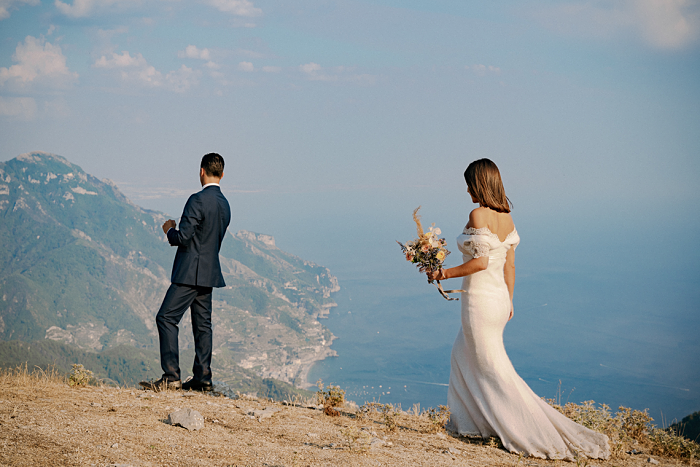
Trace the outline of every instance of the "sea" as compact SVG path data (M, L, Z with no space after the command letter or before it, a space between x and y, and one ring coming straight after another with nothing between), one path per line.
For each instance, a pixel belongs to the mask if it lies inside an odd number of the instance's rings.
M521 241L516 251L515 315L503 331L506 350L517 372L539 396L562 403L590 401L608 405L613 412L622 406L648 411L658 426L666 426L700 409L700 219L684 216L682 206L654 206L649 198L626 203L624 209L608 208L607 201L560 202L552 197L532 200L517 195L513 216ZM410 213L420 204L424 224L437 223L453 252L445 261L448 267L462 263L454 240L461 232L473 207L467 200L438 197L434 188L409 187L385 189L311 191L227 194L232 207L232 232L241 229L274 235L279 248L328 268L338 278L341 290L332 296L337 303L323 323L336 337L332 345L339 355L316 363L309 373L309 383L336 384L346 391L346 397L360 404L371 401L398 404L405 410L418 404L421 409L447 404L451 346L460 328L460 301L446 301L402 255L396 240L404 242L417 236ZM149 207L177 213L185 200L170 200L169 204L149 202ZM681 233L667 230L681 218L686 220ZM445 281L446 288L460 288L460 280ZM655 212L652 226L648 212Z
M513 213L521 241L516 251L515 315L503 331L506 350L517 372L539 396L561 403L591 401L609 406L613 413L621 406L648 411L658 426L666 426L700 409L700 260L697 243L678 241L649 231L643 214L607 218L584 208L550 217L536 212ZM358 223L367 227L359 239L343 235L342 258L330 255L325 263L338 278L342 290L334 296L338 305L323 323L337 336L332 346L339 355L315 364L309 375L309 382L333 383L346 390L347 398L361 405L368 401L398 404L405 410L418 404L422 409L447 404L451 347L460 328L461 301L446 301L416 268L404 259L396 242L415 238L410 208L405 210L401 219L385 213L393 222L380 226L369 218L349 220L344 228L350 230ZM466 222L468 210L462 215L423 208L424 223L438 222L452 252L445 262L448 267L463 262L455 241ZM460 289L461 280L445 281L445 288Z

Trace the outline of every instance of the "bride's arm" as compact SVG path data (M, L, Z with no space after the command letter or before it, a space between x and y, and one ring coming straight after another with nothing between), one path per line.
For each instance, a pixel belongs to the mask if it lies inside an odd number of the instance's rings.
M483 270L487 269L489 260L488 255L472 259L458 266L433 272L428 273L428 278L431 280L442 280L452 278L456 278L470 275Z
M464 277L475 273L487 269L488 265L488 255L472 259L458 266L451 268L427 273L429 280L442 280L452 278ZM466 227L477 229L487 227L486 219L483 217L483 213L478 208L471 211L469 216L469 220Z
M514 289L515 275L514 252L514 248L510 248L506 254L506 261L504 267L504 278L509 292L511 303L511 310L509 320L512 319L514 310L513 309L513 299Z

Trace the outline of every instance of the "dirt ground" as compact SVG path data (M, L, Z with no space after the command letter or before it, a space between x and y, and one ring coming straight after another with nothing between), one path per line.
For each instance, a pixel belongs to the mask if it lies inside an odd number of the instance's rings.
M620 467L650 465L645 453L607 461L585 460L570 462L523 458L500 449L449 436L443 432L429 433L420 422L412 423L409 416L399 417L397 430L390 431L379 417L359 419L349 412L333 417L324 414L322 410L287 405L256 399L232 399L178 391L155 393L138 390L103 387L73 388L62 382L37 378L0 378L0 465L20 466L56 465L97 466L295 466L594 466ZM180 408L191 408L201 413L205 421L203 430L193 431L167 424L168 413ZM247 412L268 407L281 409L271 417L260 420ZM662 465L687 465L675 460L655 458Z

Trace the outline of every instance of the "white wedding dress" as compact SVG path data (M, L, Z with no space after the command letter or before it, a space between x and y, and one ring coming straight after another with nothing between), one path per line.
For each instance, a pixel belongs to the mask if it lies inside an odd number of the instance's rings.
M591 458L607 459L611 455L607 436L579 425L550 406L533 392L517 374L506 353L503 342L503 332L511 310L510 296L504 279L504 267L507 251L511 248L515 249L520 240L515 228L503 242L487 228L466 228L457 241L465 262L473 258L489 255L488 269L463 277L461 319L462 325L453 347L451 357L451 371L448 393L448 405L451 411L451 430L465 436L487 437L494 436L499 437L507 450L541 458L574 460L574 453Z

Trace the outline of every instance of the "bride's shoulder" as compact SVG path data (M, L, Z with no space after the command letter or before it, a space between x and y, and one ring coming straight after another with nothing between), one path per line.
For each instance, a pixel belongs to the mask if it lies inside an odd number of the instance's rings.
M466 227L469 228L480 229L478 228L488 227L488 209L483 207L478 207L471 211L469 215L469 219L468 223Z
M514 222L510 213L498 213L502 220L503 224L503 225L507 226L509 232L515 228L514 223Z

